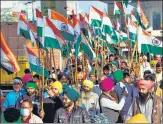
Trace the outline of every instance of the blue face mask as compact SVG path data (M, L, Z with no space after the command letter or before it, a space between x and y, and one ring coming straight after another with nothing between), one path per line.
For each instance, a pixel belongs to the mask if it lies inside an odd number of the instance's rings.
M29 116L30 114L30 113L29 109L25 108L21 108L20 111L21 115L24 116Z

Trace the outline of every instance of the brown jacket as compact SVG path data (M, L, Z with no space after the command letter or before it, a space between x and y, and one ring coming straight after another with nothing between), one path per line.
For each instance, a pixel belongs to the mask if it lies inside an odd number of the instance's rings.
M153 108L152 112L153 110L152 115L152 123L161 123L162 110L161 112L162 105L161 98L156 95L154 95L152 96L153 100ZM139 114L137 113L141 113L139 107L138 106L138 102L137 101L138 97L137 97L135 98L134 99L134 115Z

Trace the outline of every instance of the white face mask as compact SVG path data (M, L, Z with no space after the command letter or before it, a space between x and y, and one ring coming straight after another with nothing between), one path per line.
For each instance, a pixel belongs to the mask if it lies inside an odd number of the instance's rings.
M30 112L29 109L23 108L21 108L20 112L22 116L29 116Z

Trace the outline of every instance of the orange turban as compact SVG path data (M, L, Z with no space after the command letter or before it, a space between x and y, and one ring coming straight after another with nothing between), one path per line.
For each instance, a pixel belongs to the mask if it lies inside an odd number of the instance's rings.
M149 92L152 88L154 84L152 81L148 80L139 80L137 84L137 87L140 88L144 88L148 89Z

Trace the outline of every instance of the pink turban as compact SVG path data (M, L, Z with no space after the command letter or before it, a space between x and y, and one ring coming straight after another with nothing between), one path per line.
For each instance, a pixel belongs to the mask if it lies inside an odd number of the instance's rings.
M152 81L148 80L139 80L137 84L137 87L140 88L144 88L148 89L149 92L152 88L153 86L154 85Z
M101 81L100 85L100 89L103 91L109 91L114 87L114 83L112 78L105 78L105 79Z

